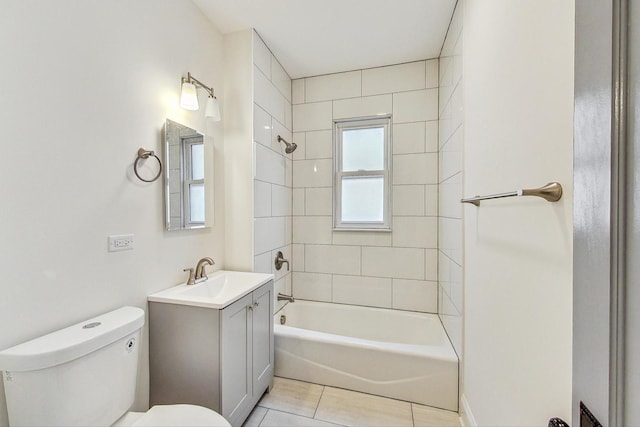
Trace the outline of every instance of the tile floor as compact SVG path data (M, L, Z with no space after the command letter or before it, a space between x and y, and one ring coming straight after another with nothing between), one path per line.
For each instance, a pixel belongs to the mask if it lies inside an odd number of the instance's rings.
M245 423L245 427L343 426L396 426L419 427L436 426L441 427L460 426L458 414L417 404L337 388L276 377L271 392L264 395Z

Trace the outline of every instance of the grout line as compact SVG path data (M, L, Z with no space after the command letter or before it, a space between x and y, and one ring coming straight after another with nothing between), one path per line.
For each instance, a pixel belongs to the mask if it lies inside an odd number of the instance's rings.
M411 413L412 425L415 427L415 419L414 412L413 403L410 402Z
M268 408L262 407L266 409L265 413L264 414L258 423L258 427L260 427L262 423L266 417L267 413L271 410Z
M321 394L316 405L316 407L313 415L312 418L315 419L320 403L321 400L323 396L326 386L323 385L322 388Z

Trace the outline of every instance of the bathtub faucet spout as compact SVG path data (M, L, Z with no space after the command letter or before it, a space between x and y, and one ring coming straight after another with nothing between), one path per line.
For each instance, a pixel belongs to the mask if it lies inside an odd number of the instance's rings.
M277 298L278 301L284 300L288 301L292 303L296 301L295 300L293 296L287 295L280 293L278 293Z

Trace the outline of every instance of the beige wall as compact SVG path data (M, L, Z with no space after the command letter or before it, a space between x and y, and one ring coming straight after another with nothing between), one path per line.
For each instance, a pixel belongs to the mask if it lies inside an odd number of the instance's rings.
M120 1L52 1L4 1L0 18L0 45L2 64L0 114L3 118L0 169L3 226L0 230L0 326L0 348L4 348L127 304L146 309L146 295L185 281L184 267L193 267L200 257L213 256L217 269L224 265L224 178L222 174L222 123L206 123L203 110L191 113L179 108L180 78L189 72L216 88L216 94L222 98L222 36L191 2ZM215 227L203 230L166 232L163 211L163 181L145 184L133 176L132 165L139 147L162 152L161 131L166 117L202 131L213 137L215 152ZM145 342L135 408L146 409L148 394L147 346ZM107 235L134 233L135 249L123 252L107 253ZM7 425L4 398L0 395L0 425ZM200 93L201 106L206 102L206 94Z
M437 276L438 92L438 59L299 79L293 81L293 138L300 148L294 153L293 178L293 291L296 298L437 313ZM365 117L385 113L392 114L392 201L392 232L350 231L332 231L333 119Z
M464 195L468 196L535 187L557 180L565 187L562 200L554 204L535 198L494 200L478 206L464 206L464 290L464 392L462 408L479 425L545 425L553 415L571 420L572 294L572 208L573 66L574 2L547 0L514 1L510 0L465 0L463 25L464 143Z

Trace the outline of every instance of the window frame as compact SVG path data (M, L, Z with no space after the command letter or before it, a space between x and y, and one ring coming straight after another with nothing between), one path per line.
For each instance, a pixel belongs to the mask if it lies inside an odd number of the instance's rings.
M391 170L392 162L391 133L392 125L390 114L334 120L333 133L334 145L333 202L333 231L367 231L390 232L391 228L392 184L391 180L392 176ZM342 180L346 177L375 177L383 176L383 221L342 221ZM380 128L384 128L384 158L383 165L384 169L367 171L363 170L355 171L342 171L343 157L343 146L342 135L345 130Z
M201 145L204 150L204 139L202 135L189 135L191 136L182 137L183 159L183 217L183 227L192 228L201 228L205 227L206 219L206 202L205 205L205 221L191 221L191 199L190 185L205 185L205 176L201 179L193 179L192 156L192 147Z

